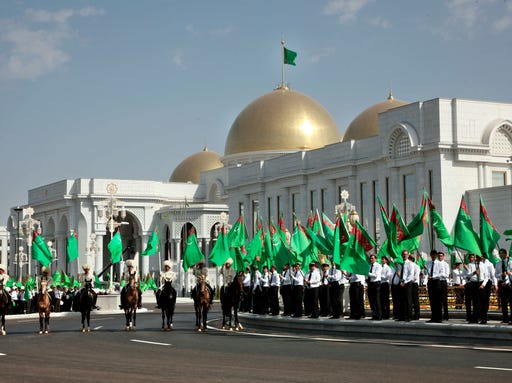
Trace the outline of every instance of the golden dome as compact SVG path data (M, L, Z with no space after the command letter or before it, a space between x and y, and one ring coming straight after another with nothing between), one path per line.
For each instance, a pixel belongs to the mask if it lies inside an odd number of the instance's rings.
M225 149L225 156L239 153L278 150L304 150L319 148L332 143L339 142L340 134L335 122L325 108L316 101L300 92L294 91L286 87L281 87L258 98L249 104L236 118L227 137Z
M348 127L343 135L342 142L346 142L352 140L357 140L374 136L379 135L378 114L409 103L394 99L391 90L387 99L366 109L355 118Z
M220 161L220 155L214 152L210 151L205 147L202 151L192 155L183 160L174 170L169 180L171 182L188 182L198 184L200 180L200 173L204 171L215 169L222 167L223 165Z

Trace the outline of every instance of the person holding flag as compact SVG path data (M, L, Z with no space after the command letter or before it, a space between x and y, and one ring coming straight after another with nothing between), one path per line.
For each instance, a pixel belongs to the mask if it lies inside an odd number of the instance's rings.
M53 281L50 273L50 269L47 267L43 266L41 269L41 276L36 277L36 283L38 291L38 294L41 294L42 290L41 282L46 280L47 286L47 290L49 297L50 295L51 306L51 310L53 311L55 299L55 295L54 294L51 287L52 287ZM37 296L35 296L35 301L37 301Z
M382 319L386 319L386 320L390 318L390 283L393 277L393 271L389 265L389 261L387 256L382 256L381 261L382 268L381 273L380 299L380 303L382 316Z
M164 271L160 273L160 286L156 292L155 292L157 304L157 308L160 308L160 304L159 304L163 286L166 282L170 282L172 285L172 283L175 279L176 275L175 274L171 269L172 268L172 264L170 260L165 260L163 264L164 266Z
M497 280L497 290L500 300L502 312L502 323L507 323L511 324L509 313L509 306L511 315L512 313L512 293L511 286L512 262L507 254L507 249L501 248L499 252L500 261L496 263L495 272L495 276Z
M142 306L142 292L140 288L140 276L137 270L135 263L133 259L128 259L125 263L127 270L123 274L123 280L125 281L125 285L121 291L121 306L120 304L121 309L124 309L124 301L126 294L128 281L133 277L136 285L139 296L138 303L139 310Z
M2 284L4 288L5 288L10 278L8 274L6 272L7 268L4 264L0 264L0 284ZM8 302L8 307L10 307L12 303L11 297L9 293L5 290L4 289L3 295L4 293L7 298Z
M233 263L233 259L232 258L228 258L221 268L220 273L223 277L223 285L221 289L221 298L224 302L225 296L226 293L227 295L227 289L233 282L237 274L237 273L235 269L231 267Z
M208 281L208 269L205 265L205 259L203 258L196 263L194 267L193 274L196 279L196 284L192 291L192 298L195 299L198 289L199 291L199 286L202 281L205 281L206 286L209 290L210 294L210 306L213 302L214 292Z
M78 302L80 302L81 296L86 293L86 285L89 283L91 287L91 293L92 291L93 297L93 309L99 310L100 308L96 305L97 301L97 294L92 288L94 286L95 278L93 274L90 269L91 269L89 264L82 264L82 268L84 272L80 277L80 281L82 285L80 292L76 295L75 299L78 299Z
M439 262L440 266L440 274L439 278L440 282L441 294L442 316L443 320L449 320L448 307L448 281L450 274L450 268L448 264L445 260L445 256L444 252L440 251L437 255Z

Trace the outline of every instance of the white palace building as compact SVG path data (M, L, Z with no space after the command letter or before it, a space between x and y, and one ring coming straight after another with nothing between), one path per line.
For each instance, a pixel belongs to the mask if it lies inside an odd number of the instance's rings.
M170 258L179 277L177 286L181 294L187 294L192 281L190 273L184 273L180 265L186 227L195 226L199 244L207 257L214 244L222 212L228 212L232 224L243 211L250 238L257 213L265 221L277 218L282 211L287 227L292 228L293 212L304 220L311 210L325 211L332 219L342 190L348 190L350 202L356 206L361 221L380 242L380 214L376 200L379 195L387 209L396 204L405 220L409 221L417 212L423 189L428 192L449 229L458 211L461 195L465 194L476 231L478 228L479 194L483 197L489 214L500 231L512 228L512 103L506 103L442 98L408 103L394 99L391 93L387 99L362 111L344 131L343 136L328 111L313 99L297 91L282 86L252 101L236 118L228 135L223 156L205 149L183 160L172 174L168 182L112 179L82 179L64 180L29 190L27 203L22 206L34 208L33 218L41 222L43 236L52 242L57 258L52 267L76 274L84 262L92 264L95 271L100 272L109 262L108 244L111 234L108 228L109 219L114 216L121 230L126 259L143 250L152 231L157 228L161 242L159 255L137 258L142 274L158 273L162 259ZM79 259L66 265L66 242L71 230L78 231ZM16 243L17 215L13 207L7 227L11 234L10 243ZM17 254L11 254L8 260L11 276L17 273ZM210 282L215 285L220 281L213 267ZM428 250L428 241L423 241L424 250ZM25 274L29 266L23 265Z

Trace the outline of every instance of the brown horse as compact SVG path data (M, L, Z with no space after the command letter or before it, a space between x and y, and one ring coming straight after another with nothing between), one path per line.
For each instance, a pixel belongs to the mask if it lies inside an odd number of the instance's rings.
M221 294L221 305L223 314L222 329L237 330L235 331L243 330L243 326L240 323L238 317L238 312L243 292L243 287L242 283L243 273L237 273L237 275L233 281L229 286L225 286ZM232 323L232 318L233 320L233 326Z
M5 317L7 313L9 308L8 306L9 300L8 301L7 293L4 289L4 287L3 282L0 282L0 305L1 327L1 333L3 336L6 335L5 326Z
M94 293L92 289L92 285L90 281L87 281L83 290L79 298L79 304L81 315L81 332L90 332L90 314L93 307L94 297ZM87 322L87 330L85 326L85 322Z
M126 292L124 295L124 302L122 302L125 314L126 322L126 331L136 330L136 313L138 305L139 300L138 287L134 277L130 275L129 281L126 287Z
M210 305L210 291L206 284L206 280L202 279L196 288L196 291L194 295L194 305L196 317L196 330L199 332L203 331L207 331L207 313L209 309Z
M51 299L47 291L47 281L42 279L41 284L41 292L38 294L36 306L38 310L39 316L40 329L39 334L43 334L43 330L46 335L49 331L50 311L51 303Z

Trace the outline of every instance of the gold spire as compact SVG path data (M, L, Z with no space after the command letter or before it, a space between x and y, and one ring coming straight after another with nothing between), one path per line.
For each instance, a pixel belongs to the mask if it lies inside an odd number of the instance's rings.
M394 100L394 98L392 92L392 88L390 84L390 87L389 94L387 99L390 100Z

